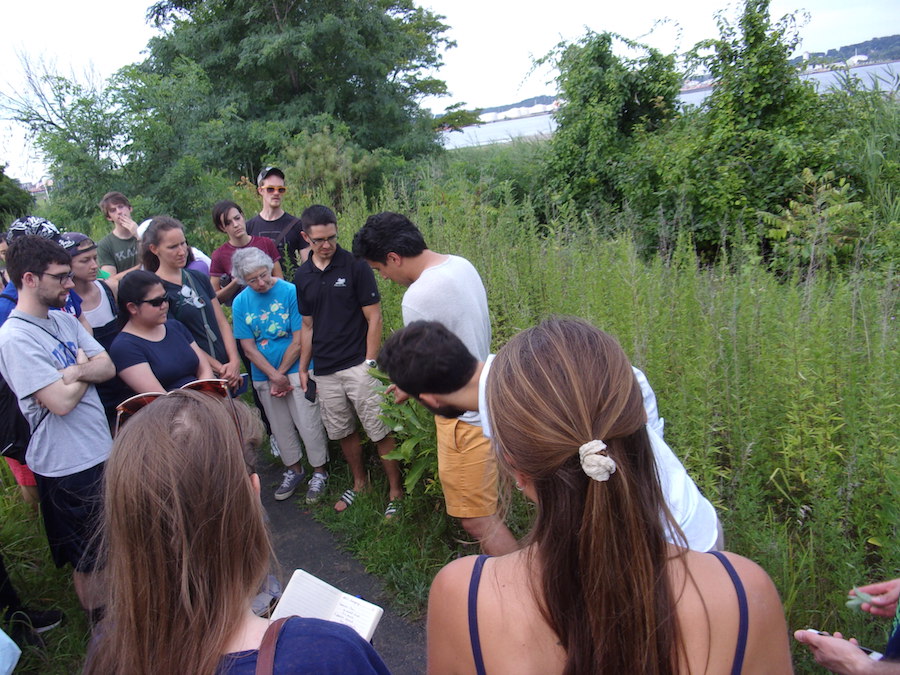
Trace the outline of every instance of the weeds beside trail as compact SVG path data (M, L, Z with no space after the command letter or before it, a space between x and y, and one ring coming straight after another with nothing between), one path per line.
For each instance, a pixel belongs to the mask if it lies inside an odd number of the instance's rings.
M5 461L0 461L0 547L13 584L26 606L42 609L59 609L66 613L62 625L41 635L48 647L43 651L31 646L24 649L15 673L38 673L50 675L68 675L81 671L89 635L88 621L79 603L72 584L71 568L57 569L52 561L40 515L25 504L20 496L19 489Z
M863 644L883 646L889 623L874 621L844 608L845 591L857 584L898 576L900 547L896 534L900 518L900 405L897 398L900 369L896 315L900 284L891 266L789 279L769 271L756 255L740 251L712 266L701 265L686 238L660 254L642 256L621 219L613 225L624 234L610 240L608 223L538 225L518 202L495 194L490 198L425 177L408 194L398 194L377 207L401 210L420 226L431 249L466 256L480 271L488 291L496 350L517 332L552 314L579 315L615 335L656 391L668 441L706 495L716 504L725 525L727 548L755 560L769 572L783 597L790 629L811 626L858 636ZM431 434L404 428L397 441L418 433L420 447L412 457L432 462L416 481L399 523L381 526L373 505L371 517L321 515L331 527L340 531L373 572L386 577L414 613L423 610L428 580L442 564L456 555L476 552L474 546L460 546L461 531L446 519L432 470L436 465ZM381 285L386 335L402 325L399 306L403 289L384 281ZM362 208L342 214L341 238L345 247L367 213ZM812 673L811 659L797 650L797 670ZM521 509L511 524L520 532L527 528L527 514Z
M750 243L711 265L700 263L687 236L652 252L639 248L638 224L622 213L602 223L573 212L539 224L534 209L504 181L459 175L437 163L423 169L415 182L396 189L374 204L355 194L339 216L341 244L346 248L368 214L387 209L402 211L420 226L431 249L468 257L480 272L488 292L496 350L517 332L554 313L583 317L616 336L636 366L644 370L658 397L667 440L722 516L728 549L757 561L772 577L784 601L790 628L814 627L854 635L869 647L883 646L889 622L873 621L844 607L845 592L854 585L897 576L900 565L900 484L900 403L900 364L896 315L900 284L890 260L841 272L808 271L791 278L770 271ZM446 517L436 477L432 428L405 425L403 410L390 413L399 441L417 438L405 447L418 470L407 473L410 491L395 522L383 522L387 490L379 485L340 517L330 507L349 483L337 447L332 448L330 491L315 511L388 586L411 615L422 615L432 575L454 556L476 552L456 523ZM64 608L69 624L47 634L48 656L28 652L21 672L72 672L80 664L88 631L70 586L70 573L53 569L39 523L22 506L9 476L0 499L1 543L15 583L28 603ZM386 335L401 326L399 286L381 282ZM526 532L529 509L514 498L509 520L516 533ZM798 672L815 672L806 651L795 650ZM322 195L310 195L309 203L328 201ZM376 459L372 474L376 481L382 473Z

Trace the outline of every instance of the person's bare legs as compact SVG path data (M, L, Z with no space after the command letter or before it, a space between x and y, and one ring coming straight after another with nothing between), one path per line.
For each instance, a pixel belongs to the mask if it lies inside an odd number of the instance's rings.
M484 553L493 556L505 555L519 549L518 543L506 525L497 515L493 514L489 516L459 519L462 526L471 537L478 540Z
M26 504L27 504L36 512L38 511L40 503L39 494L37 486L31 485L19 485L21 495Z
M367 483L367 478L362 459L362 449L361 440L358 432L354 432L340 440L341 450L353 476L353 490L357 492L365 490ZM342 499L334 504L334 509L339 512L343 512L349 506Z
M377 450L381 460L389 485L389 500L400 499L403 495L403 489L401 481L401 476L399 464L397 460L392 460L384 459L384 455L393 451L395 447L395 441L392 435L389 434L376 443Z

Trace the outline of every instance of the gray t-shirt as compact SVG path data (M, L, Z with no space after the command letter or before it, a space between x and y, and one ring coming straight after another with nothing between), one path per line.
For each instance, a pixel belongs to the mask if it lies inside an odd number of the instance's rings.
M38 318L15 309L0 329L0 371L18 398L20 408L34 431L26 453L27 464L35 473L48 477L60 477L78 473L105 461L109 455L112 441L104 410L94 386L90 384L80 402L67 415L59 416L41 408L33 394L61 378L60 370L75 363L74 355L80 347L89 358L104 351L102 346L91 337L75 317L59 311L51 311L46 319ZM46 418L37 425L46 411Z
M491 328L486 292L480 276L474 266L467 259L449 254L445 261L424 270L416 281L409 286L402 300L402 313L405 326L416 320L439 321L459 338L478 361L484 361L490 352ZM480 425L478 413L473 411L465 414L459 418L472 425Z

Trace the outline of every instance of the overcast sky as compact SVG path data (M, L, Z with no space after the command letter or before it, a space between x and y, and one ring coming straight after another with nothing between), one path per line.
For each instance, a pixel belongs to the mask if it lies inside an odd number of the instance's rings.
M445 66L436 74L448 83L450 97L424 103L438 113L451 103L464 101L469 108L502 105L537 95L554 93L551 73L544 71L529 75L532 59L543 55L561 40L576 40L588 30L616 32L667 51L684 51L701 39L717 37L715 15L720 9L733 19L738 15L737 5L715 0L692 0L685 2L650 0L635 4L573 0L507 2L503 0L421 0L420 4L446 17L448 36L458 44L444 55ZM5 91L21 86L18 53L55 62L60 73L81 77L90 69L104 79L126 64L141 60L143 48L156 31L144 22L149 0L44 0L38 7L27 2L5 2L0 27L0 87ZM802 8L810 14L809 21L800 28L801 51L821 51L900 32L899 0L805 0L773 0L770 6L773 19ZM42 164L24 140L23 130L4 122L0 124L0 163L8 164L7 174L22 180L35 180L45 171Z

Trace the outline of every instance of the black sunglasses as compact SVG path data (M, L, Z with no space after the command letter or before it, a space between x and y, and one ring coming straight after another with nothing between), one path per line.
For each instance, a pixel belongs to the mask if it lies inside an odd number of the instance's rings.
M168 296L164 295L159 297L143 300L138 300L135 304L139 305L145 303L157 308L163 304L169 302Z

